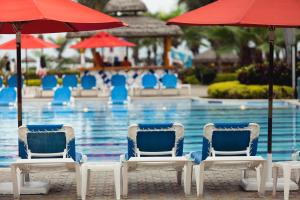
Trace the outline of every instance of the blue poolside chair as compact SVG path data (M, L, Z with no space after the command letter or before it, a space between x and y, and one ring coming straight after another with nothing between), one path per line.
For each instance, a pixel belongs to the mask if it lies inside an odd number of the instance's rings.
M17 88L17 78L16 74L9 76L8 80L7 81L7 86L9 87L13 87ZM22 78L22 88L23 86L23 76Z
M167 159L173 157L180 157L183 155L184 129L182 125L178 123L168 123L164 124L135 124L131 125L128 129L128 151L125 155L121 155L121 161L123 170L122 174L123 178L123 195L127 196L127 186L128 182L127 177L127 172L132 170L139 169L146 166L147 168L147 163L139 162L138 161L131 165L130 161L133 157L137 159L141 157L156 157L161 156ZM172 168L177 171L177 180L180 185L181 181L181 178L183 167L180 163L175 163L168 165L169 169ZM166 162L162 163L158 162L159 163L150 163L151 167L157 167L160 171L163 166L170 163Z
M177 77L173 74L165 74L161 79L162 85L163 83L164 88L169 89L176 89L177 85Z
M81 88L82 86L81 92L81 96L98 96L98 91L96 85L96 80L95 76L91 75L84 75L83 77L82 75L81 82Z
M150 73L146 73L148 74L143 75L142 80L142 85L144 89L153 89L157 88L157 78L154 74Z
M78 82L77 76L74 74L70 74L68 75L64 75L63 77L63 81L62 83L63 87L68 87L73 88L71 89L77 88Z
M0 90L0 106L4 106L15 105L16 103L17 97L17 93L15 88L11 87L6 87L8 88L4 88Z
M128 101L128 92L126 87L124 86L114 86L111 91L110 103L115 104L126 104Z
M47 91L52 90L56 89L54 88L57 87L57 79L55 75L47 75L43 77L41 82L42 86L42 90Z
M126 77L124 75L118 74L116 74L112 76L111 81L111 85L114 86L125 86L126 84Z
M230 162L230 170L235 164L243 170L250 169L255 169L262 163L263 159L260 157L256 157L258 143L259 131L260 133L259 125L254 123L220 123L218 124L209 124L205 125L204 130L203 138L202 151L197 151L190 154L191 159L193 159L195 164L195 176L197 188L197 194L198 196L203 194L203 186L204 176L205 170L214 169L217 165L221 166L222 171ZM221 156L223 160L217 160ZM259 176L261 174L256 174ZM224 159L228 159L227 161Z
M159 94L158 81L156 75L152 73L147 73L142 76L141 85L142 83L142 88L140 90L140 95L146 95L151 96Z
M72 100L72 96L71 91L68 87L60 87L55 90L53 99L51 104L54 105L66 105L70 104Z
M45 169L49 170L60 171L63 169L72 172L76 172L77 186L77 195L80 196L80 182L78 178L80 177L80 164L86 160L86 157L81 154L76 152L75 139L74 131L72 127L60 124L55 125L33 125L21 126L18 131L19 139L19 153L20 159L26 159L26 164L23 166L19 164L20 173L16 173L15 176L18 181L23 183L19 184L21 187L21 191L14 194L17 195L21 193L24 187L30 186L31 192L37 191L41 191L41 188L44 188L43 193L47 193L49 189L49 183L38 182L32 183L34 182L26 183L24 181L23 174L33 173L42 169L42 173ZM37 159L47 159L40 168L34 160L38 161ZM18 184L14 185L14 191L19 191Z
M84 90L90 90L96 87L96 78L94 76L90 75L84 75L81 79L81 85Z

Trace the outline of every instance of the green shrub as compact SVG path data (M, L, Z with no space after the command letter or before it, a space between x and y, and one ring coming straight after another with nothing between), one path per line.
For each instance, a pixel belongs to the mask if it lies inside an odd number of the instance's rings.
M266 99L268 96L268 86L266 85L249 85L241 84L237 81L231 81L227 82L223 82L217 83L210 85L208 89L208 93L209 97L214 98L236 99ZM291 87L287 86L274 86L274 98L280 99L284 99L293 98L293 90Z
M237 80L238 76L237 77L237 73L218 73L216 76L215 81L214 79L214 83L220 82L233 81Z
M25 83L27 83L25 79L24 83L28 86L41 86L41 79L29 79L28 81L28 85ZM58 78L58 85L62 85L62 79L60 78Z
M197 79L195 75L190 75L185 77L183 82L189 84L195 85L200 84L199 80Z
M254 64L247 66L243 67L238 70L237 71L238 75L238 79L240 83L247 84L256 84L263 85L268 83L268 71L269 65L267 64ZM278 62L279 63L274 63L274 71L273 69L274 76L273 74L274 80L274 84L281 85L289 85L289 87L292 83L291 79L292 75L292 69L288 67L286 63ZM299 70L297 70L297 74L299 74Z
M207 85L211 83L215 80L217 72L216 68L211 66L197 66L195 69L195 75L196 77L202 84Z

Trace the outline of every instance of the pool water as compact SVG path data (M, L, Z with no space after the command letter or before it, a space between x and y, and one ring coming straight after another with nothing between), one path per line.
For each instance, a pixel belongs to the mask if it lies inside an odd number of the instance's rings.
M186 100L174 100L166 99L148 100L133 100L130 105L108 105L106 101L88 100L77 100L73 107L49 107L47 102L34 100L24 102L24 124L49 124L62 123L70 125L75 129L77 151L81 152L87 155L90 160L100 161L101 160L118 160L120 154L127 152L127 127L133 123L150 123L179 122L183 124L185 128L184 153L202 149L202 133L203 127L206 123L229 122L257 122L261 127L261 132L259 140L258 153L265 156L267 148L267 101L232 101ZM273 143L273 160L289 160L293 151L300 148L300 134L297 133L300 128L300 110L295 106L282 101L274 102ZM1 126L0 141L0 166L7 166L17 157L17 115L16 108L0 107L0 122Z

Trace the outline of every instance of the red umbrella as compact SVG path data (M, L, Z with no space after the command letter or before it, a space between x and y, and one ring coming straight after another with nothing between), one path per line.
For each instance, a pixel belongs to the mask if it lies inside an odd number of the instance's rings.
M135 44L124 40L113 36L105 32L100 32L95 35L80 42L70 47L73 48L92 48L111 47L131 47L135 46Z
M219 0L195 10L174 18L168 21L168 24L187 25L203 26L208 25L220 25L243 26L256 26L269 27L270 32L269 37L270 52L269 53L269 67L268 74L269 78L268 109L268 154L269 172L268 176L271 177L272 149L272 123L273 101L273 72L274 36L275 27L300 27L300 0L224 0Z
M33 49L50 48L58 48L59 46L53 43L45 41L37 37L27 34L22 34L21 37L21 48L24 49ZM0 49L16 49L16 39L13 39L0 45Z
M23 49L25 49L25 57L27 61L27 49L33 49L52 48L58 48L59 46L53 43L45 41L37 37L27 34L23 34L22 36L21 34L21 42L22 40L21 47ZM16 49L16 39L13 39L0 45L0 49ZM26 74L28 70L28 62L26 62Z
M21 81L21 33L25 34L42 33L69 32L95 30L125 26L121 21L117 19L104 14L86 7L80 4L70 0L0 0L0 33L5 34L16 34L17 59L18 89L18 126L22 126L22 104Z

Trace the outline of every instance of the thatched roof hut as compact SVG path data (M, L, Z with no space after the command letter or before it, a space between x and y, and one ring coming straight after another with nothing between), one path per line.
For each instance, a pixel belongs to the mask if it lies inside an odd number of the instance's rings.
M181 36L183 33L179 26L173 25L168 26L165 22L154 18L143 15L143 13L148 11L146 5L142 1L138 0L110 0L106 5L104 9L107 13L117 17L119 19L129 25L125 27L111 29L107 30L101 30L111 34L117 37L131 38L144 37L174 37ZM68 33L67 38L82 38L93 36L96 32L91 30L90 32Z
M105 6L104 11L111 14L119 12L147 12L147 8L145 4L142 1L138 0L110 0Z

